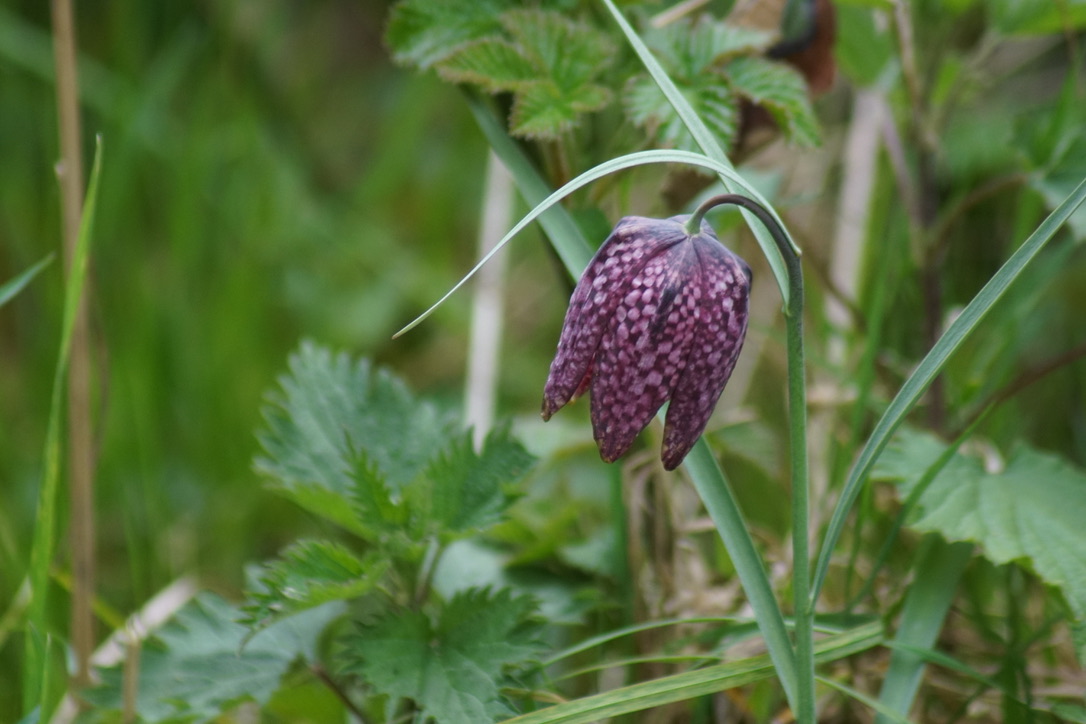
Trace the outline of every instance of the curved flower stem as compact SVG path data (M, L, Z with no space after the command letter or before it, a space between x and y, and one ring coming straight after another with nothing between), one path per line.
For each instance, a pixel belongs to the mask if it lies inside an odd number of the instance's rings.
M790 294L785 307L787 334L790 443L791 457L793 540L793 568L794 632L797 682L796 721L802 724L813 724L815 720L813 636L813 604L810 600L809 519L809 483L806 430L806 390L803 333L803 283L801 262L787 234L773 215L757 201L738 194L724 194L710 198L698 207L687 222L686 229L689 234L699 233L702 219L709 210L721 205L736 205L748 210L758 218L770 233L784 258L788 272Z

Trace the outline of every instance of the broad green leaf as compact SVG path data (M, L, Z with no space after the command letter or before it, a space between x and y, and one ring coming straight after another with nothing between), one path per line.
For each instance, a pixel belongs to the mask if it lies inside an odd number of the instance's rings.
M659 54L661 64L671 77L679 91L726 150L731 146L738 124L738 104L735 96L718 72L721 60L746 52L760 52L767 47L772 37L768 33L731 26L704 16L696 22L677 22L645 35L646 43ZM658 143L695 151L698 146L682 119L664 93L650 75L644 74L631 79L624 95L624 104L631 121L645 129Z
M510 130L514 135L537 139L552 139L574 127L580 115L601 108L609 102L611 95L609 89L596 85L586 85L566 90L549 81L541 81L527 86L516 94L510 120Z
M684 124L655 82L649 76L640 76L631 80L624 95L624 106L631 121L644 129L655 142L661 145L689 150L696 150L696 143ZM677 86L691 107L695 109L725 148L731 148L737 128L738 114L736 99L720 76L714 73L705 73L685 82L677 79Z
M997 564L1024 561L1043 581L1061 590L1078 620L1086 617L1086 561L1080 553L1086 549L1086 474L1056 456L1023 447L1016 452L1001 472L988 473L979 461L959 455L932 482L919 499L915 517L907 524L914 530L938 533L949 540L976 542L984 556ZM942 452L945 446L931 435L903 429L877 466L876 475L898 481L905 496L927 468Z
M562 90L570 91L589 83L611 64L614 54L614 45L608 36L587 24L570 20L561 12L536 9L518 9L503 13L502 23L526 59Z
M462 47L438 65L438 71L447 81L475 83L490 92L509 91L515 95L510 123L511 132L522 137L550 139L573 128L582 114L603 108L611 100L611 90L595 81L613 58L613 46L607 37L591 26L570 20L559 12L539 9L515 9L502 14L501 23L507 37L491 36Z
M733 60L725 66L723 72L735 92L768 109L790 140L802 146L813 146L820 144L820 133L817 119L811 106L805 82L799 72L786 64L754 56L743 56Z
M297 659L313 660L320 632L345 610L341 604L333 603L309 610L266 628L242 646L249 630L236 621L242 616L239 610L213 594L203 594L187 605L158 633L157 640L145 643L140 652L136 710L142 722L209 720L237 703L247 700L265 703L279 687L281 679ZM118 710L122 707L122 667L100 670L102 685L86 693L87 700L98 708Z
M400 63L426 69L446 58L465 44L500 30L499 13L515 5L513 0L402 0L393 7L384 39L392 52L393 59Z
M475 724L491 721L504 709L499 700L499 690L506 668L532 662L540 649L531 618L535 605L529 597L512 595L508 590L492 593L486 590L473 589L458 594L448 602L436 622L419 611L407 611L389 615L363 627L345 640L344 656L346 668L358 674L378 692L393 698L406 698L415 702L421 710L421 720L430 717L441 724Z
M374 553L361 560L345 547L333 542L318 540L302 540L293 544L281 553L280 558L261 567L255 574L255 581L248 593L249 603L244 607L245 615L241 622L256 630L263 629L278 620L329 602L347 600L359 597L373 589L379 582L388 567L388 562Z
M15 296L33 280L33 278L52 262L54 255L51 254L46 257L21 273L7 282L0 286L0 306L2 306Z
M474 451L470 434L466 434L445 449L430 464L420 477L405 490L405 497L428 530L419 532L421 538L436 534L460 534L481 530L498 522L503 512L514 499L514 493L510 485L526 471L535 459L505 431L494 431L487 436L480 454Z
M454 427L450 416L439 414L431 404L415 399L403 384L386 371L375 371L367 361L352 363L346 355L335 355L306 341L289 360L290 374L280 378L280 389L270 395L264 409L265 427L258 435L265 454L254 462L257 470L269 477L273 485L312 511L355 530L350 493L354 485L355 465L362 453L394 491L418 476L435 454L450 440Z
M444 79L454 82L475 84L492 93L515 90L538 80L536 67L510 42L499 38L488 37L467 45L439 65L439 73Z

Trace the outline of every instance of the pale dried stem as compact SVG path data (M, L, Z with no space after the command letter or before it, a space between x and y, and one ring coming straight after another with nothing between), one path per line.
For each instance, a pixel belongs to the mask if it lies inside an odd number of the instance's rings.
M504 255L499 255L480 270L476 279L472 303L472 314L468 352L465 397L465 420L467 425L473 427L474 443L479 448L493 424L496 405L496 393L499 377L499 361L503 320L503 297L506 262ZM496 245L511 224L513 183L510 174L496 155L491 152L488 162L479 238L479 256L484 256Z
M76 667L74 682L76 688L90 684L89 660L94 646L94 620L92 606L94 593L95 545L93 502L95 454L91 421L91 363L88 309L85 296L79 303L73 331L68 382L68 445L71 507L70 538L73 579L70 632ZM52 17L56 71L56 90L60 151L61 157L57 167L63 218L64 258L69 274L78 241L84 190L75 29L71 0L52 0Z

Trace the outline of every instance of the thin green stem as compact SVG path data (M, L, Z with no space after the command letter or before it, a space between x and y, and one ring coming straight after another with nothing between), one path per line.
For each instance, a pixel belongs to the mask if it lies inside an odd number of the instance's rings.
M770 233L781 252L787 266L790 292L786 305L790 440L791 458L793 538L793 593L795 604L795 625L794 630L797 683L796 720L802 723L815 722L813 635L813 605L810 601L809 516L809 482L807 444L806 390L803 333L803 282L801 262L784 230L773 215L758 202L739 194L722 194L709 199L698 207L687 222L686 232L693 234L698 232L704 214L716 206L728 204L740 206L754 214Z

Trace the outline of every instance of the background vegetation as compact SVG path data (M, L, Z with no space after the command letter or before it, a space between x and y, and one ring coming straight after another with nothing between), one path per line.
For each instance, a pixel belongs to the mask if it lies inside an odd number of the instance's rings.
M328 534L329 523L264 490L253 467L264 399L302 337L385 364L454 417L461 402L470 319L466 295L444 306L433 320L393 343L389 336L459 278L475 258L488 148L459 90L435 73L394 64L384 38L392 3L330 1L79 4L77 16L88 167L95 133L106 139L89 287L94 344L100 638L176 579L195 575L200 586L236 600L245 584L245 564L269 559L298 537ZM837 81L817 102L819 147L798 132L744 145L735 127L735 155L781 211L806 252L815 528L825 522L858 445L917 360L1000 265L1086 174L1082 3L971 0L901 3L838 2ZM510 250L504 309L507 330L496 384L500 411L539 459L526 497L489 541L513 580L542 599L547 620L569 626L549 643L568 643L636 620L747 614L728 562L689 489L653 467L654 437L618 471L597 464L584 408L540 427L534 415L570 287L561 267L533 228ZM1007 485L1025 500L1048 479L1064 480L1074 514L1086 464L1085 214L1081 209L955 359L913 420L918 432L903 436L866 492L823 595L827 611L851 608L895 622L905 599L901 583L951 547L917 531L947 532L932 503L880 561L879 552L907 496L940 448L979 420L964 448L984 463L960 480L1005 475L1015 461L1046 454L1070 472L1044 476L1034 466ZM917 720L1025 721L1082 714L1083 678L1069 621L1083 621L1081 575L1060 585L1032 553L987 546L968 558L937 647L991 677L986 685L948 667L933 669L917 710ZM21 627L63 297L61 264L54 263L0 312L0 721L21 717ZM0 280L8 280L59 247L60 205L53 167L58 155L48 6L14 0L0 7ZM727 242L754 264L759 281L749 345L710 434L780 588L787 586L788 534L783 332L778 299L750 235L736 232ZM552 187L615 153L683 141L637 103L636 63L613 30L612 102L554 136L527 131L533 157ZM598 241L621 214L664 215L682 209L708 180L643 169L573 198L568 206L590 239ZM722 699L658 713L659 721L710 720L714 706L763 722L780 706L779 692L766 683ZM877 692L887 653L863 658L846 678L855 689ZM643 632L626 655L698 643ZM602 29L609 21L591 2L553 5ZM625 680L582 675L566 695L597 691ZM61 555L53 568L54 601L67 601L68 563ZM844 699L824 707L827 719L869 716ZM672 672L667 661L640 663L631 681ZM624 5L643 25L667 4ZM315 694L309 711L340 716L336 700ZM56 635L65 638L67 612L61 602L50 613ZM519 90L481 84L504 104ZM706 8L722 16L732 4L712 2ZM446 67L445 79L478 80ZM286 704L270 716L301 717Z

